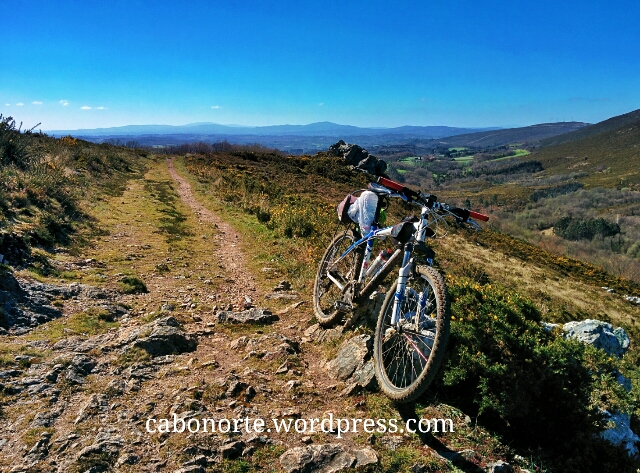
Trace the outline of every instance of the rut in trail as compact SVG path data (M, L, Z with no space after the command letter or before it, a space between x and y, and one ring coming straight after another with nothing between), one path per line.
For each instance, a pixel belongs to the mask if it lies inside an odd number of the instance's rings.
M184 203L189 206L198 217L199 221L215 225L220 232L213 237L220 242L212 251L212 260L217 261L228 275L229 287L230 292L239 298L246 294L254 300L259 294L253 277L247 269L247 258L240 248L241 242L241 236L234 228L204 206L196 199L188 181L179 175L174 166L172 157L167 162L169 172L171 176L178 184L177 192Z

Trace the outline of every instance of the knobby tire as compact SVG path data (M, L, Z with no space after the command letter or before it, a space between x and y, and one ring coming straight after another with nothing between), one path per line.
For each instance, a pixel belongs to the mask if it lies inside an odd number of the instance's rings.
M408 281L404 300L401 307L401 328L397 329L390 326L397 281L388 292L379 315L374 338L374 356L375 374L382 391L392 400L401 403L413 402L423 394L433 380L443 359L450 326L450 311L447 290L443 279L439 272L428 266L417 266L416 277ZM428 305L418 321L416 315L418 304L418 294L422 291L429 291Z

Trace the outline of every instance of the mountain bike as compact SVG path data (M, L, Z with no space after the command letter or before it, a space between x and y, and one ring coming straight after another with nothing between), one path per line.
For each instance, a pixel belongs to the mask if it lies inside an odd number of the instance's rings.
M435 196L412 190L387 178L379 178L376 183L370 183L367 189L378 196L378 206L370 230L363 236L355 225L338 232L326 250L320 262L314 285L314 312L321 325L328 326L350 312L376 289L396 266L400 266L397 279L388 291L378 316L374 340L374 361L376 377L383 392L395 402L412 402L423 393L434 378L443 357L450 325L449 304L446 285L441 275L433 266L435 253L425 241L446 236L450 222L476 230L481 228L475 220L487 221L488 217L480 213L439 202ZM397 225L379 228L380 213L394 196L421 207L420 217L406 218ZM383 249L371 263L375 241L391 239L395 247L394 251Z

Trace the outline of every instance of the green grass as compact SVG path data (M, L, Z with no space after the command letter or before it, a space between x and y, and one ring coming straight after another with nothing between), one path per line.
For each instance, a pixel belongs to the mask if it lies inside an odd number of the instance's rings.
M408 157L399 159L395 162L400 163L401 163L405 166L409 166L413 167L422 162L421 160L416 160L416 159L415 155L414 157Z
M530 151L523 149L516 149L514 155L495 159L491 160L493 162L497 162L529 155ZM453 161L458 162L468 163L474 160L474 155L465 156L453 158Z
M33 363L37 363L49 355L49 351L38 350L27 345L19 345L7 343L0 343L0 369L8 368L8 367L16 365L23 369L27 368ZM18 362L15 361L15 355L22 355L30 357L30 360L21 360Z
M27 340L47 340L52 343L71 336L83 336L87 337L107 332L110 329L119 327L119 323L105 320L104 312L93 310L88 310L74 314L69 317L65 317L54 320L38 327L24 337Z
M85 244L88 236L98 231L94 220L86 211L84 204L105 194L116 195L122 192L127 181L140 175L146 164L147 160L133 150L104 144L98 145L69 137L57 139L43 135L20 130L12 119L0 116L0 220L3 231L0 235L0 247L17 245L28 252L25 260L29 261L28 250L32 247L51 248L58 245L77 247ZM23 261L13 261L14 265Z
M504 158L498 158L490 161L494 162L497 162L520 157L529 155L531 152L527 150L523 149L515 149L515 155L503 157Z
M468 162L472 161L474 157L473 155L468 155L470 156L466 156L453 158L453 161L460 162Z
M35 444L41 437L43 433L47 432L52 435L55 431L53 428L37 427L28 430L24 435L22 439L25 443L28 449L32 448Z

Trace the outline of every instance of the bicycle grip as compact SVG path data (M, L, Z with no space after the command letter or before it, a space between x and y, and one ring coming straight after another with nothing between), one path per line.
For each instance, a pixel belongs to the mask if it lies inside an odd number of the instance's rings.
M403 185L389 179L383 177L379 177L377 182L382 185L390 189L394 190L398 192L403 192L405 188Z
M474 219L483 221L487 221L489 220L489 216L470 210L469 211L469 217L473 218Z

